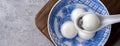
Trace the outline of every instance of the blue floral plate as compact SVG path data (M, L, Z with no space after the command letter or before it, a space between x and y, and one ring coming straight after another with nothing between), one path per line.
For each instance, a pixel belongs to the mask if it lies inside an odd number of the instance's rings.
M105 6L98 0L59 0L54 6L51 11L49 15L48 22L48 28L49 34L52 40L56 46L104 46L104 45L108 39L111 31L109 30L111 30L111 26L109 25L103 28L99 31L95 33L95 36L91 39L83 41L82 41L78 35L74 38L72 39L67 39L62 36L60 29L61 29L61 25L66 21L71 21L71 20L70 16L72 11L73 11L73 9L77 8L81 8L85 10L86 12L90 11L88 12L92 12L103 15L109 15L109 14Z

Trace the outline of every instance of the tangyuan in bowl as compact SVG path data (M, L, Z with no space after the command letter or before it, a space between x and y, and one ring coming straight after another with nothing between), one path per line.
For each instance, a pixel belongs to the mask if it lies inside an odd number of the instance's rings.
M109 15L109 14L106 8L105 7L100 1L96 0L61 0L57 2L52 9L49 15L48 22L48 28L49 34L52 40L56 46L92 46L90 45L95 46L104 46L104 45L108 39L110 34L111 27L110 25L106 26L99 31L97 31L93 37L91 39L87 40L83 40L77 35L73 38L72 39L68 39L64 37L63 36L61 33L61 27L63 24L64 23L68 21L72 21L71 16L72 11L76 8L80 8L84 10L86 12L92 12L97 13L103 15Z

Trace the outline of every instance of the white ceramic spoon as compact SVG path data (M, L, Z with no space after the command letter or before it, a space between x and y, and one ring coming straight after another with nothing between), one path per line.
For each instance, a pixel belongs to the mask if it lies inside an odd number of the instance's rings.
M81 38L85 39L89 39L93 37L95 33L96 32L100 30L102 28L108 25L120 22L120 14L114 15L103 16L103 15L96 14L89 12L85 12L76 17L76 20L74 22L76 30L78 30L78 34ZM87 14L91 14L95 15L99 18L100 22L100 25L94 30L89 31L91 30L88 30L82 29L79 24L79 23L81 20L79 20L83 17L85 17L83 16ZM89 20L93 22L95 21L93 20ZM95 25L94 23L93 25ZM87 18L86 17L86 19L87 19ZM82 20L82 21L83 21L84 20ZM99 22L99 21L98 20L98 22ZM89 23L88 22L88 24L89 24ZM92 26L91 27L92 29Z
M106 16L95 14L96 15L99 17L100 21L100 25L96 30L92 31L90 31L90 33L94 33L95 32L108 25L120 22L120 14L114 15L110 15ZM80 18L87 14L93 14L95 13L87 12L85 13L84 13L78 16L74 23L76 27L77 28L81 29L78 25L77 23L79 22L79 18ZM92 20L91 19L91 21L92 21ZM89 31L88 30L88 32L89 32Z

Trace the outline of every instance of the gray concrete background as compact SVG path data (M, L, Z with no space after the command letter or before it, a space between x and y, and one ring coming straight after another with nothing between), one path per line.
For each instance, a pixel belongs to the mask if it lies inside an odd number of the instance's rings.
M53 46L43 34L39 31L35 25L35 16L40 9L46 4L48 0L0 0L0 46Z

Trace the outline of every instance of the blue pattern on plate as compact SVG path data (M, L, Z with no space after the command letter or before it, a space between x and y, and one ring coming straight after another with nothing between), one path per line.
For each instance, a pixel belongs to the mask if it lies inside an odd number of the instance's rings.
M67 39L62 36L60 29L62 24L66 21L71 21L70 15L73 9L74 9L78 6L76 4L84 5L85 7L80 6L82 7L80 8L82 8L86 11L89 11L90 10L94 12L95 13L97 13L103 15L108 15L109 13L108 12L102 4L96 0L61 0L53 9L51 12L50 16L49 17L49 23L48 21L49 28L48 26L49 30L49 33L52 39L57 46L103 46L107 40L110 34L110 26L107 26L101 29L100 31L96 32L95 36L92 38L92 39L81 42L79 41L82 41L78 39L80 39L78 36L78 34L75 38L71 39Z

